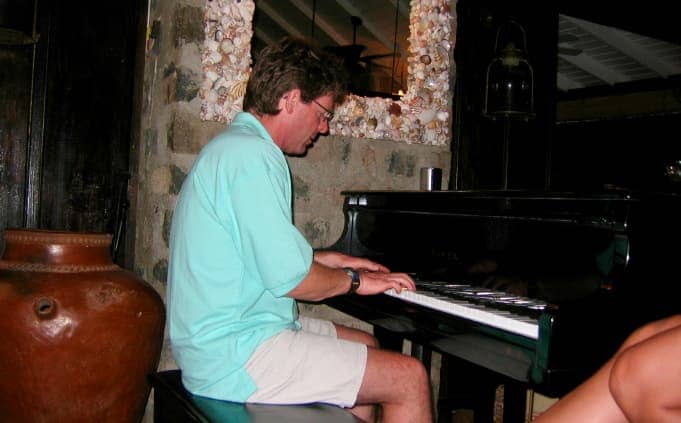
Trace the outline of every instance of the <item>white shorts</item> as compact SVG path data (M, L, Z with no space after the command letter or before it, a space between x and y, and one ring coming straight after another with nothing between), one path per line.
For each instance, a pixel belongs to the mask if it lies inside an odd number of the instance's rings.
M257 391L246 400L250 403L285 404L326 403L348 408L354 406L364 375L367 357L367 349L366 345L337 338L335 327L331 322L300 316L301 330L287 330L269 339L257 348L246 364L245 368L257 386Z

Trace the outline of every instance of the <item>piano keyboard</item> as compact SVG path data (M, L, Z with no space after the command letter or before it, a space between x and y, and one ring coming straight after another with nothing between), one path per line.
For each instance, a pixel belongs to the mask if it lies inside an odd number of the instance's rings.
M536 314L546 307L546 303L536 300L506 293L468 285L426 282L417 282L417 290L398 293L392 289L384 293L389 296L448 314L463 318L533 339L538 339L538 320L522 313L522 309L527 310L528 314Z

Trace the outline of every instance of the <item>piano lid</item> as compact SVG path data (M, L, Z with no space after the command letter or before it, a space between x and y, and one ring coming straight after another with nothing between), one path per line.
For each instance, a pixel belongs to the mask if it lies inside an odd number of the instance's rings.
M630 194L618 192L585 195L574 193L558 193L515 191L345 191L341 193L346 197L346 206L370 209L389 209L397 212L439 214L454 216L475 215L503 218L541 219L599 224L612 224L625 222L630 204L639 200Z
M342 238L334 249L343 249L350 254L364 256L386 264L391 270L409 272L424 280L445 280L509 291L515 294L534 297L551 303L567 301L613 286L626 268L628 255L627 221L631 206L638 200L621 193L586 195L559 193L536 193L505 191L430 191L345 191L346 227Z

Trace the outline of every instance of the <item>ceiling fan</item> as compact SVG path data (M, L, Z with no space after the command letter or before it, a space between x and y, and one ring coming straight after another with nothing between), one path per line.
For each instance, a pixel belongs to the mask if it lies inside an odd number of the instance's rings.
M362 25L362 19L357 16L350 16L350 21L353 27L353 33L352 44L348 45L332 46L325 47L326 50L339 56L343 59L348 69L355 72L360 71L367 71L370 66L376 66L391 69L391 67L383 65L377 63L373 63L373 60L390 57L400 57L400 54L395 52L390 53L369 55L361 56L367 47L365 45L357 44L356 40L357 28Z

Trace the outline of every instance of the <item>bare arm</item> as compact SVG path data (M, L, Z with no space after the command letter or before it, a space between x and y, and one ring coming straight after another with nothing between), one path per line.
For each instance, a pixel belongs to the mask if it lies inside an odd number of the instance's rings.
M360 271L389 272L389 269L380 264L364 258L356 257L333 251L316 251L314 254L314 261L332 268L351 268Z
M413 281L406 273L391 273L384 266L366 259L348 256L340 253L330 252L323 252L315 254L314 261L306 277L291 291L286 295L300 300L319 301L331 297L348 293L352 279L341 268L350 267L360 271L360 285L356 293L360 295L371 295L381 293L392 288L398 291L406 289L415 290L415 285Z

